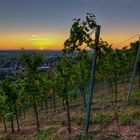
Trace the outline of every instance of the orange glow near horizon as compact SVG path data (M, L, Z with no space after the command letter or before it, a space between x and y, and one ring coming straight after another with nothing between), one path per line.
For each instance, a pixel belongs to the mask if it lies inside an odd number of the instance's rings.
M44 49L53 50L58 50L62 49L63 45L63 43L65 39L64 35L59 35L59 37L56 33L56 35L52 35L48 37L47 35L39 35L31 34L33 35L29 34L31 35L7 35L9 36L4 35L0 35L0 50L15 50L19 49L18 50L22 48L27 49L39 49L46 50Z
M129 46L131 42L136 42L134 41L138 40L138 37L132 39L127 41L127 39L128 39L133 35L131 34L119 34L121 33L117 34L109 33L110 34L105 34L104 36L104 34L100 37L105 41L106 41L111 45L112 45L113 48L117 48L120 49L126 46Z
M37 50L35 49L48 50L61 50L63 48L63 44L66 39L67 39L68 35L64 34L61 34L61 35L57 33L50 33L49 35L45 35L31 34L18 34L4 35L0 35L0 50L18 50L22 48L27 49L32 49ZM134 40L132 40L128 43L121 44L124 40L128 39L131 35L123 34L114 35L113 33L108 33L110 34L101 34L101 38L105 41L106 41L110 44L113 44L113 47L116 48L121 48L127 45L129 45L130 42L136 41L136 39Z

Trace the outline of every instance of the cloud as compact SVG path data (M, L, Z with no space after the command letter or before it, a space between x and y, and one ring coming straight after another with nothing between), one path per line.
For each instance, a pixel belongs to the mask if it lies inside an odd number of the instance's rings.
M32 37L37 37L39 35L32 35Z
M27 39L29 40L36 41L47 41L48 39L40 37L37 35L32 35L31 38Z
M49 39L41 38L31 38L27 40L41 41L47 41Z

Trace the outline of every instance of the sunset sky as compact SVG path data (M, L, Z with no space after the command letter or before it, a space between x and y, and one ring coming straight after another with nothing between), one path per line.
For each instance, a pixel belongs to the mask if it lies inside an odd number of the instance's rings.
M63 42L68 38L70 29L73 22L72 19L75 18L84 18L87 12L94 13L96 15L97 23L101 25L101 38L107 41L115 47L120 47L129 43L127 40L124 44L120 44L132 36L140 33L140 0L0 0L0 49L19 49L22 47L26 49L61 49L63 46ZM135 40L139 38L138 37L133 39Z

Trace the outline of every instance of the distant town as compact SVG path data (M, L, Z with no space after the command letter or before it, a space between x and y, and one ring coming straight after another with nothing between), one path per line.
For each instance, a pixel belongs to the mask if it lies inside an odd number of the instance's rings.
M7 51L0 51L0 80L3 80L7 75L20 76L21 74L22 64L19 59L18 56L21 52L22 51L15 51L17 50L13 51L14 50L10 51L9 50ZM29 53L42 53L46 55L46 59L38 68L39 71L45 71L49 70L49 69L54 67L56 63L61 57L62 52L60 51L42 51L34 50L32 51L26 51Z

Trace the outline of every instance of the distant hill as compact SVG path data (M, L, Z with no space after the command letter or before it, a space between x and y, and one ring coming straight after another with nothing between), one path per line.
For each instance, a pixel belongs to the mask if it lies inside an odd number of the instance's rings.
M61 55L62 53L62 51L60 50L0 50L0 56L16 56L21 53L23 52L36 53L42 53L48 56L51 56L54 55L52 56L57 55Z

